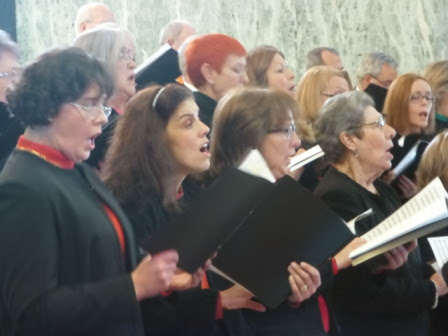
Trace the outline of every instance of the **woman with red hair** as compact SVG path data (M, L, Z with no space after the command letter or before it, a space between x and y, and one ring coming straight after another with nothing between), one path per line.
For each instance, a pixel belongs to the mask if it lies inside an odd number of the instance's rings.
M404 201L410 198L418 191L415 185L415 172L427 143L433 136L435 121L434 104L435 98L430 85L427 80L423 77L413 73L408 73L400 76L394 81L388 91L383 109L383 112L386 116L386 122L395 129L397 134L393 140L394 147L390 150L394 157L392 160L392 169L385 173L383 177L386 181L391 182ZM400 161L417 145L416 155L411 164L402 172L397 174L396 168Z
M186 64L186 69L191 81L198 91L194 93L195 100L200 110L200 119L211 129L213 114L219 99L224 96L226 92L235 87L240 86L248 82L246 71L246 50L237 40L229 36L222 34L208 34L198 37L189 43L185 52Z

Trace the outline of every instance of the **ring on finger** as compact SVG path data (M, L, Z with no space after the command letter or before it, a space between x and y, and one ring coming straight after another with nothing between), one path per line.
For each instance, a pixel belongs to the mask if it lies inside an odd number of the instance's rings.
M301 292L305 292L307 290L308 286L306 285L305 285L301 287L300 290Z

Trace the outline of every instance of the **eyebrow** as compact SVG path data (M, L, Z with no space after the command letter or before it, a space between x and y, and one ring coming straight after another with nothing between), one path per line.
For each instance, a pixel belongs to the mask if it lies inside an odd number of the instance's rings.
M185 113L178 117L178 120L181 120L186 118L195 117L193 118L198 117L199 117L199 113L196 113L189 112Z
M421 94L432 94L432 92L433 91L429 90L424 92L422 91L414 91L410 93L412 94L418 94L416 93Z

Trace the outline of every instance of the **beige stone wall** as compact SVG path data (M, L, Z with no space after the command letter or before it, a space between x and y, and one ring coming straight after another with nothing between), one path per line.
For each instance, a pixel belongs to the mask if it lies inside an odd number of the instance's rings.
M106 0L105 2L113 9L120 24L124 25L134 34L138 48L138 60L142 61L157 49L160 28L173 19L182 18L194 24L200 33L221 32L234 36L242 42L248 50L260 44L271 44L283 50L290 65L298 78L303 74L305 63L304 58L308 50L318 46L334 46L340 51L344 65L354 79L354 74L361 55L372 50L378 50L391 54L400 62L400 73L413 71L420 72L432 61L448 58L448 0L223 0ZM18 39L23 52L23 60L27 62L43 51L53 47L70 45L75 35L73 23L78 7L86 2L82 0L16 0Z

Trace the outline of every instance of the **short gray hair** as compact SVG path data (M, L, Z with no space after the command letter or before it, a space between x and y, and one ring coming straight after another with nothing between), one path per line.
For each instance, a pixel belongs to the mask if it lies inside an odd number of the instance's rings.
M161 30L159 43L161 46L165 44L169 39L176 39L181 33L185 25L190 25L187 21L181 20L176 20L169 23Z
M363 80L365 76L369 74L376 77L380 75L381 71L382 65L386 64L390 66L395 69L399 68L396 60L391 56L381 52L375 51L369 53L364 56L356 72L357 82L359 83Z
M121 49L124 45L124 41L127 39L133 40L131 33L117 24L110 22L103 23L90 30L84 32L75 39L73 46L79 47L103 62L111 75L114 76L116 65L119 60L121 52Z
M322 57L322 53L323 51L327 51L339 56L339 52L336 49L328 47L318 47L308 52L307 56L306 57L306 70L318 65L325 65L323 62Z
M3 52L8 52L12 54L17 58L19 58L19 49L17 45L10 37L8 33L2 30L0 30L0 58Z
M362 128L356 127L364 123L365 117L364 113L367 107L374 106L374 102L370 96L363 92L359 91L349 91L335 96L327 100L322 109L315 124L316 141L321 147L330 163L336 163L341 161L344 157L347 149L340 140L340 135L344 132L355 135L362 139L363 133Z

